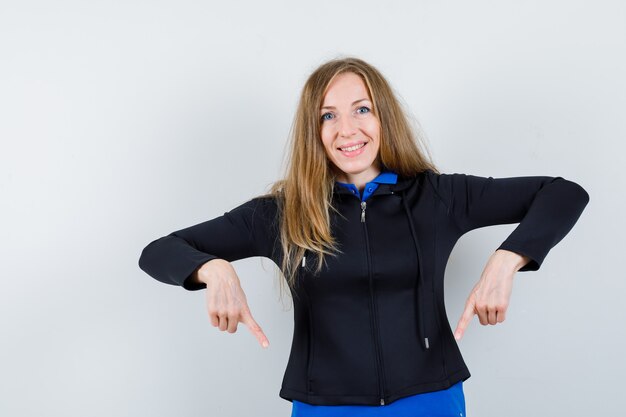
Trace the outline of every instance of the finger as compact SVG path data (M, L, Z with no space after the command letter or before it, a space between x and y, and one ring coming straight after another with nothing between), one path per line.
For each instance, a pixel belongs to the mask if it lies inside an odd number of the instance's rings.
M207 290L206 295L206 300L207 310L212 326L219 327L220 321L220 316L218 307L218 301L214 293Z
M245 310L242 315L242 321L247 327L250 331L257 339L262 346L262 347L267 348L269 345L269 341L262 330L258 323L254 320L249 310Z
M227 312L223 311L222 310L219 314L219 329L223 331L227 329L228 325L228 317Z
M489 321L488 315L487 306L483 304L477 303L475 308L477 316L479 317L479 321L481 325L487 325Z
M217 327L219 326L219 317L216 312L209 312L209 316L211 323L212 326Z
M231 311L229 315L228 322L228 326L227 331L230 333L235 333L237 329L239 313L235 311Z
M466 328L471 321L474 315L474 308L473 299L471 296L466 303L465 309L457 325L455 332L455 339L460 340L464 333Z
M492 325L495 325L497 322L497 317L496 319L497 311L496 307L491 307L489 308L488 309L488 323Z
M501 323L502 322L505 320L506 312L506 308L499 308L497 312L497 322Z

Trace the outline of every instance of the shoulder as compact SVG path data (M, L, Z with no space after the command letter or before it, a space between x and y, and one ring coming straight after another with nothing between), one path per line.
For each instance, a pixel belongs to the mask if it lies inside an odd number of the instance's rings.
M430 169L426 169L423 173L428 182L436 192L446 194L452 193L455 188L462 188L463 185L467 183L468 179L477 178L476 176L469 174L457 172L436 172Z
M232 218L232 216L242 217L248 221L255 221L259 219L263 221L271 221L276 217L277 211L277 198L266 193L266 195L259 195L245 200L225 213L226 216Z
M418 175L422 181L418 181L425 189L429 189L432 193L434 198L438 199L443 205L449 208L451 203L454 185L453 184L466 174L455 173L448 173L437 171L430 169L426 169Z
M428 168L418 173L408 176L399 176L398 183L401 187L404 184L413 187L428 187L436 191L444 186L452 180L454 175L460 175L458 174L451 174L441 173Z
M270 194L265 194L261 195L258 195L248 199L242 204L246 207L255 211L259 211L271 213L276 211L278 206L278 197Z
M254 216L261 218L265 222L271 223L275 222L279 213L280 203L279 199L283 196L274 194L264 194L262 195L258 195L252 198L246 203L254 212Z

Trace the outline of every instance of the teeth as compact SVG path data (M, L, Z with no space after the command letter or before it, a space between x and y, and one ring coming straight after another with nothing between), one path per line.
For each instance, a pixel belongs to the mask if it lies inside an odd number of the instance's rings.
M345 148L339 148L343 151L353 151L358 149L365 145L365 143L362 143L360 144Z

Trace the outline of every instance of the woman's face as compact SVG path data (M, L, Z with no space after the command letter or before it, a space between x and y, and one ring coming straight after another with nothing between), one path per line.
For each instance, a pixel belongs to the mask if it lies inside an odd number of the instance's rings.
M321 138L328 157L339 170L338 180L342 182L354 182L354 178L371 180L380 172L380 168L375 163L380 144L380 124L378 119L372 111L373 105L366 86L361 77L354 73L348 72L338 75L329 85L320 110L321 124Z

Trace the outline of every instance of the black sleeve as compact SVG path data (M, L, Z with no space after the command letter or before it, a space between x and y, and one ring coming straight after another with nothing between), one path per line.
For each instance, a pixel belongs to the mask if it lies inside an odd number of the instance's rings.
M461 235L473 229L491 225L520 223L497 249L506 249L528 257L532 259L518 271L534 271L538 270L549 251L569 233L589 201L589 193L578 184L560 177L540 176L527 176L500 178L485 177L455 173L435 175L439 192L443 199L448 201L448 209L456 224Z
M181 286L188 290L198 290L206 287L206 284L191 284L187 280L195 270L208 261L218 258L230 261L256 256L271 257L272 247L271 231L275 216L275 206L268 197L256 197L246 202L216 218L179 230L151 242L142 250L138 263L140 268L154 278L164 283Z

